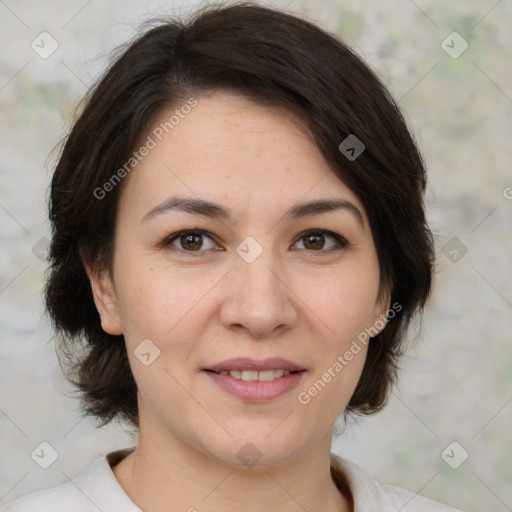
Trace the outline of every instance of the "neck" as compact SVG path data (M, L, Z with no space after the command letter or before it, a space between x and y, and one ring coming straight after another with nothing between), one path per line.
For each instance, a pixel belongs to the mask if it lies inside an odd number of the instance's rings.
M231 511L238 508L248 512L260 512L264 510L279 510L283 512L302 510L322 510L328 512L352 512L351 498L343 495L333 482L330 471L330 438L325 439L317 446L292 460L261 469L251 468L234 468L213 457L193 449L175 438L162 437L153 432L143 432L141 427L137 448L113 468L114 475L133 502L143 510L177 510L195 512L210 510L217 512ZM157 440L165 439L164 443Z

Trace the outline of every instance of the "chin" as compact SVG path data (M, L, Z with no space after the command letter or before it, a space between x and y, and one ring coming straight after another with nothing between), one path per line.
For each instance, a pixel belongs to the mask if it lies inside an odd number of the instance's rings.
M281 429L276 422L261 421L265 428L258 429L243 424L239 425L238 434L230 431L233 437L225 436L220 439L212 439L208 446L203 442L203 448L211 457L228 466L235 468L260 469L285 463L297 457L302 450L306 450L306 445L312 443L302 438L304 432L301 428L294 432L289 427Z

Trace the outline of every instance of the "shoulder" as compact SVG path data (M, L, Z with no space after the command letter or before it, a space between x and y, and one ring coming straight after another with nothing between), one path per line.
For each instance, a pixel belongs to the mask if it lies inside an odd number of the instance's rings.
M461 512L460 510L427 498L403 489L389 485L380 485L383 494L393 510L401 510L404 512Z
M139 508L134 505L117 481L111 468L110 464L117 455L125 450L121 450L105 456L98 456L95 462L87 468L75 479L54 487L40 491L34 492L10 502L0 507L0 512L70 512L98 512L98 510L132 512L140 512Z
M461 512L461 511L411 492L391 485L380 484L373 479L361 468L355 464L334 454L331 454L331 471L335 482L342 481L346 482L352 493L354 501L354 512L362 512L366 510L378 510L382 512L395 512L399 509L403 512Z
M88 512L95 508L72 482L68 482L51 488L31 493L8 503L0 507L0 512L59 512L72 509L77 512Z

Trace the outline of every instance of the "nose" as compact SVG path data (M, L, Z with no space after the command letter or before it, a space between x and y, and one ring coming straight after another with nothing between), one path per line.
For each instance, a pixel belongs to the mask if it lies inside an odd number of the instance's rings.
M251 263L246 262L241 257L235 256L234 267L227 277L226 294L221 306L220 317L221 321L226 328L231 329L246 330L255 338L268 337L294 327L298 319L294 294L282 268L274 258L264 251L261 256Z

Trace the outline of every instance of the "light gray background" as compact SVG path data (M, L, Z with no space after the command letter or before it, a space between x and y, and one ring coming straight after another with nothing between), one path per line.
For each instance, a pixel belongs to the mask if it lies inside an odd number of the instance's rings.
M413 128L429 167L428 209L430 221L435 230L438 258L436 290L426 315L419 343L404 359L400 383L384 412L349 427L343 436L334 441L333 450L364 466L378 480L402 486L468 511L491 510L498 512L512 510L512 343L511 219L512 215L511 127L512 111L512 1L506 0L447 2L428 0L391 0L386 2L335 0L271 2L307 16L346 39L377 71L399 102ZM76 401L65 396L72 390L62 377L42 303L45 263L32 250L49 233L46 218L45 194L51 171L50 151L69 127L74 106L108 62L108 52L134 34L136 27L147 18L167 12L185 12L198 3L130 0L47 2L0 0L0 103L2 116L0 147L0 340L0 503L74 477L100 453L135 444L119 425L96 430L93 420L82 419ZM45 440L60 454L54 464L45 470L36 465L29 454ZM60 46L48 59L42 59L30 46L43 30L49 32ZM440 45L455 30L470 44L467 50L455 60ZM440 455L455 440L460 446L448 452L453 466L466 450L470 458L453 470Z

